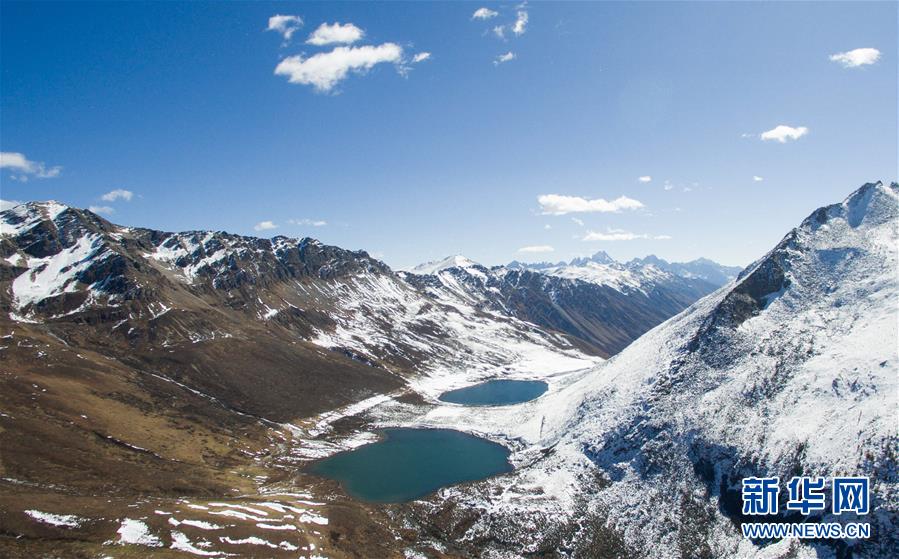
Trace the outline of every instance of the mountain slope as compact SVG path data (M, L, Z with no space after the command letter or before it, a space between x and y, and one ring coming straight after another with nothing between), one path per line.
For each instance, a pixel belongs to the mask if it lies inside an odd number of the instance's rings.
M897 341L899 185L866 184L841 203L818 209L770 252L745 270L733 286L716 292L650 332L578 382L518 411L517 415L536 418L523 424L500 412L483 431L533 443L516 457L522 467L508 478L486 482L474 491L447 491L445 495L460 519L474 506L484 511L465 534L498 534L492 544L521 553L534 552L551 543L572 556L724 557L888 556L899 544L895 529L899 507L899 465L896 450ZM769 545L740 538L740 480L745 477L778 475L784 481L799 472L810 476L867 475L872 479L873 513L861 520L872 523L872 540L839 543L782 541ZM833 516L828 509L810 521L851 522L853 515ZM451 413L428 418L444 425L455 423ZM475 495L502 495L484 499Z
M696 278L684 278L651 265L627 266L616 262L602 252L591 259L577 260L568 265L546 265L533 269L524 266L487 268L461 256L451 257L439 262L420 266L403 277L439 301L444 298L461 299L479 308L489 308L563 334L584 349L603 356L614 355L645 332L716 288L712 283Z

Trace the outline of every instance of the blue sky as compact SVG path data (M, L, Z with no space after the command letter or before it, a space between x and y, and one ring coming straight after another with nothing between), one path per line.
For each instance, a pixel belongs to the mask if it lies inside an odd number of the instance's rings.
M489 265L518 260L560 260L604 250L620 260L652 253L677 261L705 256L727 264L746 264L762 254L816 207L840 200L864 181L897 179L897 3L879 3L325 3L22 3L0 2L0 196L5 200L57 199L76 206L101 208L113 222L168 230L217 229L256 235L312 236L346 248L367 250L396 268L459 253Z

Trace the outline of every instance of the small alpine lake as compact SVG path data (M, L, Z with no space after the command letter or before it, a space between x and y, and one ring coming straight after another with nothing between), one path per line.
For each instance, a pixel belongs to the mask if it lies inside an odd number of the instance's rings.
M312 463L307 470L311 473L337 481L350 496L367 502L390 503L410 501L424 496L446 486L476 480L511 471L512 467L508 460L509 450L500 444L455 430L443 429L390 428L379 431L382 440Z
M516 404L526 402L537 398L547 391L548 387L545 381L510 380L497 379L488 381L462 388L445 392L438 399L445 402L473 406L499 406Z

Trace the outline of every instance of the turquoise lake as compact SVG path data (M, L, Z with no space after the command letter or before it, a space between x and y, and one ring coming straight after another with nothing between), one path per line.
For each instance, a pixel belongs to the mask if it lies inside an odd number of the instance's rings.
M511 471L513 466L508 462L509 450L499 444L454 430L437 429L389 428L380 432L382 439L377 442L344 452L314 463L308 468L311 473L338 481L347 493L353 497L364 501L384 503L404 502L425 496L444 486L481 479L494 475Z
M548 387L547 383L542 381L502 380L492 380L471 386L445 392L439 397L441 401L472 406L497 406L517 404L535 399L547 391Z

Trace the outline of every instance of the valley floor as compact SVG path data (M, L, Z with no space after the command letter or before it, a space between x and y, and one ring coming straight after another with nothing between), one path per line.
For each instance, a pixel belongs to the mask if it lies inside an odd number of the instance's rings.
M3 413L0 417L0 555L7 557L337 557L461 557L467 555L464 545L454 550L443 534L422 538L421 527L410 523L416 512L416 505L371 505L349 498L336 483L303 472L310 461L377 440L376 429L389 426L453 428L494 439L512 448L514 465L530 459L525 449L539 438L542 419L533 416L533 403L497 408L472 408L438 401L441 392L493 378L546 380L550 389L540 399L556 398L562 388L578 382L600 358L532 352L502 367L486 367L469 371L437 370L393 392L377 395L294 423L274 423L224 409L208 395L156 376L137 376L107 358L81 353L75 359L90 362L88 369L73 366L62 351L46 354L54 342L21 327L4 339L6 347L0 353ZM179 413L167 411L145 397L162 389ZM211 430L205 421L191 421L192 414L211 415L220 427ZM136 391L131 383L159 383L156 389ZM90 417L78 410L104 410L108 417ZM140 441L153 451L128 441Z

